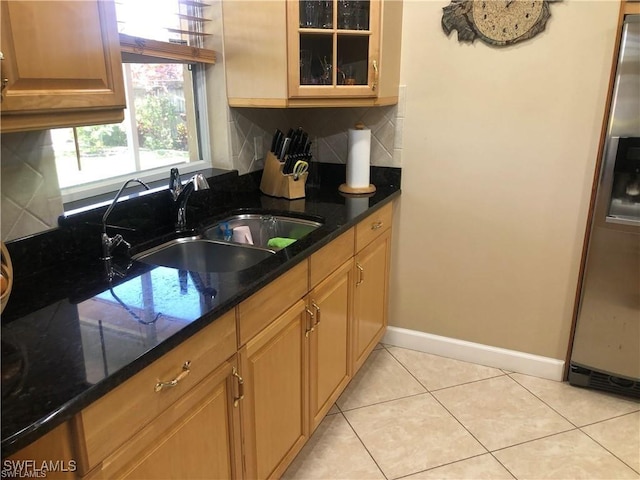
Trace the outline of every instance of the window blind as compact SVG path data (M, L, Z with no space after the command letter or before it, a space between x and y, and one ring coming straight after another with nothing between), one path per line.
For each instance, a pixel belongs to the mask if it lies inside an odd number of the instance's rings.
M206 45L213 32L211 31L210 12L211 4L196 0L115 0L123 61L134 63L172 62L177 63L215 63L215 52Z

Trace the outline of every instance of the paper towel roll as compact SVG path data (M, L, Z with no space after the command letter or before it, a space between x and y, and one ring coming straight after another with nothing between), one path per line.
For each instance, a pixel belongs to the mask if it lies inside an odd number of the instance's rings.
M348 129L348 154L346 170L346 182L349 187L354 188L362 188L369 187L370 181L370 159L371 137L371 130L366 128L358 128L358 124L355 129Z

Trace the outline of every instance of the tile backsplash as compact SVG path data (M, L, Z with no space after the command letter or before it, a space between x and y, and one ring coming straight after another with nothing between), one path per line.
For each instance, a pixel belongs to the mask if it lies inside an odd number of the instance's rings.
M276 128L285 131L300 126L308 132L313 143L312 152L314 161L345 165L348 153L348 130L361 120L372 131L371 154L371 166L402 167L402 129L404 116L405 86L400 86L399 104L393 106L362 108L316 108L292 109L230 108L226 127L230 140L231 167L242 174L262 169L265 156L270 147L272 135ZM6 134L1 135L1 156L2 160L0 197L2 205L0 233L3 241L15 239L56 227L58 216L63 213L63 206L56 169L54 152L49 131Z
M313 142L312 151L314 160L329 163L346 163L348 152L348 130L361 120L372 131L371 152L371 166L401 167L402 133L404 110L405 87L401 85L399 103L393 106L364 108L330 108L284 109L232 108L229 123L232 155L234 168L242 174L263 168L263 160L270 146L272 135L276 128L286 132L289 128L300 126L308 132Z
M2 164L0 198L2 206L2 211L0 227L2 240L5 241L33 234L57 226L57 218L63 211L62 199L59 188L53 148L49 131L6 134L1 135L1 160Z

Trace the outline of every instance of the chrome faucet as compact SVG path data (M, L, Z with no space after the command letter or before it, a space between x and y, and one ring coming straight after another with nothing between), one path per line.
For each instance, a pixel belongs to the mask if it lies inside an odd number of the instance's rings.
M177 168L172 168L170 174L169 189L177 206L177 214L176 231L180 232L186 230L186 206L189 198L194 191L205 190L210 188L208 182L203 174L199 173L193 176L182 186L179 172Z
M109 237L106 230L107 226L107 219L117 202L125 188L132 182L136 182L143 186L147 190L149 190L149 186L137 178L133 178L126 181L121 187L102 217L102 221L103 231L101 237L103 255L101 258L105 263L105 267L108 278L111 282L114 276L114 269L112 263L112 252L117 246L123 243L129 248L132 246L126 241L125 241L121 234L117 234L113 237Z

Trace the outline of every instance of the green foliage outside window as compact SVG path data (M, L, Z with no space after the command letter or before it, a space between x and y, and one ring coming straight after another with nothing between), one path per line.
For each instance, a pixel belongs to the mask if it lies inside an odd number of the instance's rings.
M168 95L148 95L144 97L136 100L136 107L138 134L139 143L141 148L148 148L154 150L166 149L168 150L173 149L184 150L185 146L180 133L180 128L183 124L180 114Z
M80 150L83 154L88 155L103 154L106 149L113 147L127 147L127 141L126 133L119 124L112 124L108 125L101 125L78 128L77 131Z

